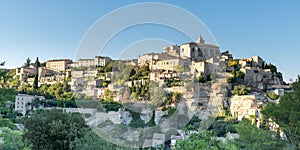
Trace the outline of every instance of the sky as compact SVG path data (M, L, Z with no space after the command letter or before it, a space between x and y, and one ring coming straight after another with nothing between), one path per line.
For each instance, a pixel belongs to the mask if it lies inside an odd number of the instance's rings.
M276 65L279 71L283 72L285 81L289 81L290 78L295 79L300 72L300 50L299 52L300 34L300 1L296 0L278 1L264 0L266 1L256 0L241 1L239 0L228 0L224 1L216 0L197 0L147 1L122 0L106 1L98 1L94 0L86 1L73 1L69 0L63 1L57 0L49 1L27 0L29 1L2 0L0 4L0 61L6 61L5 68L14 68L23 65L27 57L34 61L38 56L40 61L45 61L51 59L69 58L75 61L78 48L81 41L85 34L97 21L118 8L137 3L146 2L158 2L170 4L185 9L200 19L212 33L220 47L221 51L229 50L235 58L246 58L255 55L259 55L266 61ZM149 45L149 48L141 52L158 52L162 50L161 45L171 43L180 45L191 40L178 31L168 27L157 25L145 24L128 28L115 36L113 38L102 51L101 55L109 56L115 59L121 57L130 56L135 57L142 53L139 51L123 51L131 47L135 47L139 44ZM157 41L158 45L151 45L148 41ZM125 20L131 19L130 15L123 18ZM181 18L174 15L174 19Z

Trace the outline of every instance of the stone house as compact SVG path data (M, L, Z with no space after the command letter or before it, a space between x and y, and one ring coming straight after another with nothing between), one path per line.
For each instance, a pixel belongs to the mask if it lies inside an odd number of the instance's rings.
M250 67L244 67L239 70L245 74L245 79L243 80L247 83L245 84L252 85L258 85L258 83L262 83L264 84L268 83L269 80L272 80L272 75L273 75L270 69L262 69Z
M16 94L15 105L15 111L17 111L23 114L24 117L26 114L28 110L29 112L32 108L32 105L31 104L33 100L37 98L41 100L45 100L46 99L42 96L35 96L23 94L18 94L17 96Z
M145 148L149 148L150 150L150 147L158 149L158 148L162 148L165 142L165 134L155 133L154 132L152 139L145 139L145 140L142 147Z
M254 119L258 122L261 117L260 110L260 106L263 105L263 100L260 98L254 95L244 95L240 96L235 96L231 97L230 102L230 111L231 115L236 116L240 122L243 118L247 118L250 119L250 118ZM254 117L256 118L251 118Z
M252 67L257 68L264 69L265 63L265 62L261 57L257 56L253 56L250 58L244 58L239 60L239 65L240 63L241 67Z
M184 58L185 57L190 58L195 61L205 60L210 58L213 57L221 56L221 53L218 46L211 44L206 44L204 39L201 36L196 42L192 42L186 43L180 46L180 57Z
M175 68L180 65L182 65L184 69L185 70L189 68L191 63L190 59L186 59L177 58L173 59L166 59L157 61L156 65L156 69L159 70L169 70L173 71L177 69Z
M72 60L68 59L58 59L54 60L50 60L46 61L46 68L52 70L59 72L65 72L69 65L70 64L72 63Z
M32 77L36 74L36 68L34 64L31 64L27 67L16 68L16 76L19 77L20 82L21 81L25 81L27 78Z
M74 68L75 66L78 67L101 67L106 66L111 60L112 62L112 59L108 57L99 56L95 56L95 58L91 59L79 59L77 63L73 64Z

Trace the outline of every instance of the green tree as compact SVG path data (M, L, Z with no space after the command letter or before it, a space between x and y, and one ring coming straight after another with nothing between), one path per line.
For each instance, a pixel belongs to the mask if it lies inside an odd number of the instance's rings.
M35 63L36 67L40 67L41 65L40 61L39 63L39 58L37 56Z
M6 118L0 118L0 127L5 127L9 128L13 130L17 130L18 128L17 127L10 119Z
M38 111L34 113L31 117L26 120L24 124L25 130L23 137L25 141L26 145L32 145L34 150L35 149L63 150L69 149L71 144L75 139L83 137L84 134L88 129L83 119L80 114L76 113L66 113L61 110L51 109L53 110Z
M26 67L30 66L31 62L31 59L29 58L27 58L24 64L24 67Z
M72 141L72 146L71 148L75 150L136 150L133 148L128 148L119 146L112 143L108 141L102 137L101 137L94 132L92 131L88 131L84 136L84 137L76 139L73 143ZM130 146L129 144L128 146Z
M35 63L35 67L36 71L34 80L33 85L34 90L37 90L38 88L38 81L39 83L38 78L39 77L38 70L39 66L40 68L40 63L38 58L37 56Z
M178 92L173 92L172 97L172 103L178 103L179 102L181 97L182 97L182 94Z
M176 66L175 67L175 71L183 73L181 72L184 72L184 66L182 65L178 65Z
M2 130L2 134L0 134L0 138L3 138L3 147L0 146L0 149L9 150L27 150L30 148L26 147L22 140L22 132L18 130L12 130L8 128L4 127L5 128L0 128Z
M189 139L187 140L181 140L177 141L175 145L176 149L189 150L212 149L216 150L219 149L225 149L229 150L240 149L234 144L224 143L219 140L217 140L216 135L216 133L211 131L200 131L200 133L190 135Z
M277 67L271 63L265 65L265 69L270 69L272 73L277 73Z
M272 103L268 103L262 112L267 120L271 119L273 121L279 125L279 129L281 129L285 134L290 144L294 146L296 149L300 149L300 81L298 76L298 81L292 84L292 86L293 92L289 93L285 93L285 95L280 98L279 104Z
M243 120L243 121L239 123L236 127L237 131L239 135L238 143L243 147L247 149L269 150L280 149L284 149L285 145L284 143L277 134L269 130L264 130L255 126L251 125L250 121L248 120Z
M33 87L33 89L37 90L38 88L38 74L36 74L34 78Z

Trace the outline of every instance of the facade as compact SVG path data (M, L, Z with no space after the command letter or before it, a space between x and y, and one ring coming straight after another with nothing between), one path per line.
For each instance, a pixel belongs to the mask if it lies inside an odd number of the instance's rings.
M201 36L196 42L192 42L186 43L180 46L180 57L185 58L189 58L193 60L194 61L199 61L207 59L214 57L221 56L221 53L218 46L211 44L206 44L204 39Z
M261 58L258 56L253 56L250 58L244 58L240 60L239 61L239 65L240 63L241 67L252 67L257 68L264 69L265 63L265 61Z
M158 70L172 70L172 71L176 69L177 66L182 65L184 69L190 68L189 67L191 63L192 62L188 59L183 59L177 58L175 59L166 59L157 61L155 69L156 68Z
M180 50L180 46L174 45L170 45L169 47L165 47L163 48L163 52L173 56L179 57Z
M72 62L72 60L68 59L58 59L56 60L48 60L46 63L46 68L52 70L59 72L62 72L66 71L67 67L68 69L69 64L73 63Z
M260 119L261 117L259 106L263 104L262 103L257 101L259 101L259 98L253 95L244 95L242 96L233 96L230 100L230 112L233 116L237 116L238 120L239 121L240 121L244 118L248 118L249 119L253 116L257 117L256 118L256 119Z
M159 54L155 53L148 53L150 54L145 54L138 57L138 64L143 65L149 64L148 65L150 66L155 65L157 60L159 59Z
M81 67L90 67L94 66L97 67L102 67L107 65L111 60L111 58L107 57L97 56L93 59L79 59L77 63L72 66L76 67L74 66Z
M108 57L96 56L95 59L95 65L97 66L101 66L102 67L107 65L111 60L112 59Z
M94 59L79 59L78 62L78 67L83 67L81 66L85 67L96 66L95 61Z
M242 68L239 70L245 74L245 78L244 80L248 85L253 84L264 83L264 84L268 83L269 80L272 80L272 73L270 69L259 69L251 67L244 67L246 68Z
M46 99L42 96L34 96L23 94L18 94L17 96L16 94L15 105L15 111L17 111L23 114L24 117L27 112L28 111L32 109L32 105L31 104L33 100L37 98L41 100L42 100Z
M19 80L22 81L26 80L27 78L32 77L34 76L36 72L36 68L34 67L28 66L30 67L26 67L16 68L16 76L19 77Z

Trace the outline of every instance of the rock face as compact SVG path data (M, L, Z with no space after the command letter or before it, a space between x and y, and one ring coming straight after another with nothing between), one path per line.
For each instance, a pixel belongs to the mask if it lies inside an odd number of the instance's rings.
M145 109L144 111L143 109L140 115L141 120L145 121L143 122L145 123L149 122L151 119L153 115L153 112L151 110Z
M129 125L132 120L132 119L131 115L129 111L120 111L119 109L120 115L120 117L123 123L127 125Z
M168 112L167 111L163 111L157 110L155 112L155 116L154 120L156 125L160 124L161 123L166 120L167 120L168 116Z

